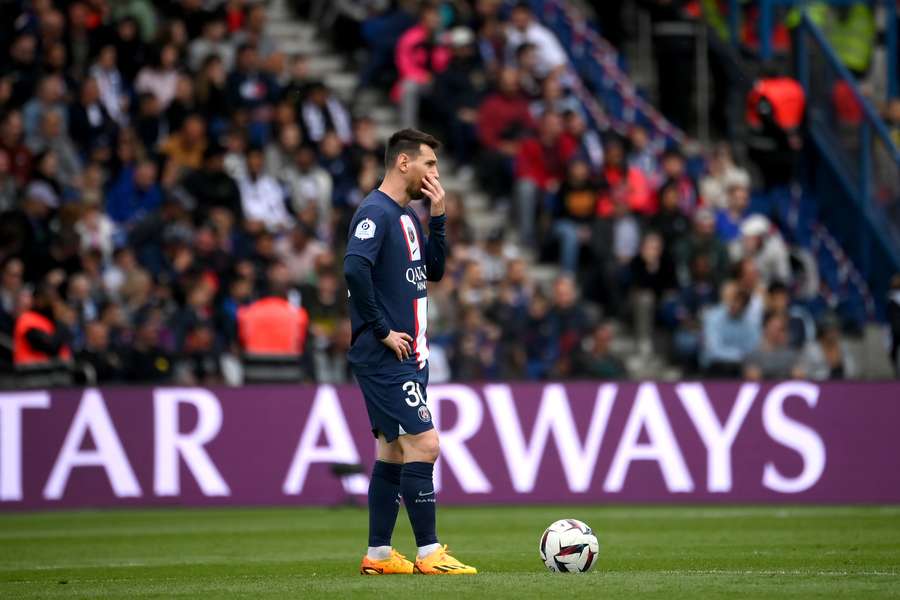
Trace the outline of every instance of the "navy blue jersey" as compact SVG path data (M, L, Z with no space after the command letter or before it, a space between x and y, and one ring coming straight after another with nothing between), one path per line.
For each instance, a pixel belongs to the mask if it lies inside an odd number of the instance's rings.
M426 336L427 324L427 283L429 262L429 247L435 255L440 253L439 269L443 271L443 217L440 218L441 232L440 240L427 240L417 217L409 207L403 208L382 191L374 190L364 199L351 222L346 255L358 255L371 263L375 301L387 328L409 334L414 340L410 357L403 362L374 335L372 323L364 321L352 297L349 305L354 339L347 357L354 369L360 372L392 372L425 369L429 353ZM439 242L441 246L439 253L430 242Z

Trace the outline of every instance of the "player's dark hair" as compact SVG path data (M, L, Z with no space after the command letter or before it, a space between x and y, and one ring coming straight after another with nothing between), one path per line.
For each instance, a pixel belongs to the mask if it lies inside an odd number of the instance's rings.
M412 158L416 158L419 154L422 143L436 151L440 148L441 144L434 136L418 130L408 128L395 132L388 141L385 154L385 167L388 171L392 168L397 158L401 153L406 154Z

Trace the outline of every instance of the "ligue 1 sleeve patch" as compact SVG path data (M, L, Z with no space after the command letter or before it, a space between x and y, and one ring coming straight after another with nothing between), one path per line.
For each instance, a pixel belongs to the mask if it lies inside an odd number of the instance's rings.
M373 238L375 234L376 226L374 222L368 218L366 218L359 222L353 235L360 240L364 240Z

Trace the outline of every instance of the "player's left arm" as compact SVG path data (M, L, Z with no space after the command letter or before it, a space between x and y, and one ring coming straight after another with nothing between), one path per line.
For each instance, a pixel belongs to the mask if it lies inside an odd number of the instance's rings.
M430 211L429 234L425 248L426 267L427 279L431 281L439 281L443 277L447 252L445 207L444 202L445 193L438 179L427 175L423 180L422 189L425 194L430 200Z

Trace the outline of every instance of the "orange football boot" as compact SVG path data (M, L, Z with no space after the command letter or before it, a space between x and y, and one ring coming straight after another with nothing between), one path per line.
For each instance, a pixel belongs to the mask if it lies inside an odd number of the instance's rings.
M465 565L448 553L448 547L445 545L425 557L415 561L415 570L417 574L432 575L472 575L477 574L477 569L471 566Z
M360 574L365 575L383 575L406 574L413 574L414 564L394 549L392 547L390 557L383 560L375 560L368 557L367 555L363 557L360 568Z

